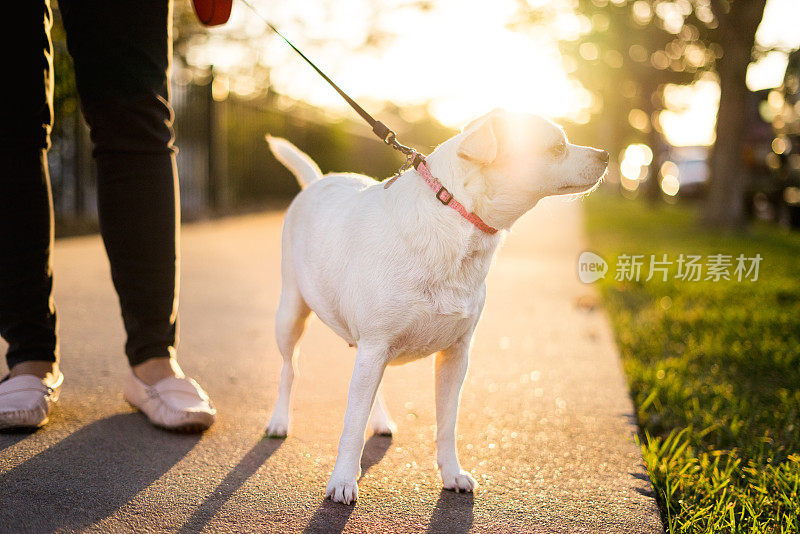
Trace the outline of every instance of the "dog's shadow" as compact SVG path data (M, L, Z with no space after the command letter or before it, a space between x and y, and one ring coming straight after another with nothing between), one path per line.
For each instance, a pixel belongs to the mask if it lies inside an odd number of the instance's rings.
M283 443L283 440L273 439L264 437L250 449L250 450L228 474L215 489L195 511L179 530L178 533L192 533L201 531L208 521L216 515L222 507L231 497L264 463Z
M341 504L325 499L318 507L303 532L304 534L319 533L326 533L337 534L343 531L355 507ZM362 478L368 469L380 462L392 444L392 436L382 436L374 434L366 441L361 461Z
M460 534L469 532L474 520L474 498L473 493L456 493L450 490L442 489L431 517L426 533L433 534Z
M392 443L392 436L373 434L366 442L362 455L361 462L362 478L367 471L382 460Z

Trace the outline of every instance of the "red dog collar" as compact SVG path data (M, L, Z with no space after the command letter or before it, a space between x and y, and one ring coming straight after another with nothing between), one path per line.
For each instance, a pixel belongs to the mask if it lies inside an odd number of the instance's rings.
M459 213L463 217L479 229L488 234L495 234L498 230L490 226L483 221L479 216L472 212L467 212L466 208L459 202L452 195L437 178L433 176L425 160L417 154L414 154L409 161L413 160L417 171L423 179L435 193L435 198L444 205L450 207ZM384 186L385 190L399 177L399 173L387 181Z

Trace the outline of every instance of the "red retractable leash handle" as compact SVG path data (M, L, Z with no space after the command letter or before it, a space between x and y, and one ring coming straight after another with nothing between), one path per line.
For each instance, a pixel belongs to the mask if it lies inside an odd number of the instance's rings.
M192 0L195 11L201 23L206 26L215 26L224 24L229 20L232 8L232 4L233 0Z

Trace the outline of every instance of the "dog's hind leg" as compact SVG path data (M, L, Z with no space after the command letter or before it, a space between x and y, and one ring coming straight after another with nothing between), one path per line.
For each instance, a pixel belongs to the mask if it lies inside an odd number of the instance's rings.
M383 436L391 436L397 432L397 427L390 415L386 407L382 390L382 385L379 385L375 400L370 417L369 422L370 426L375 434Z
M292 386L296 370L297 360L297 344L304 330L306 322L311 310L303 299L293 278L284 276L282 290L276 317L275 329L277 345L283 360L278 391L278 398L266 431L266 436L281 438L286 436L288 431L290 406Z

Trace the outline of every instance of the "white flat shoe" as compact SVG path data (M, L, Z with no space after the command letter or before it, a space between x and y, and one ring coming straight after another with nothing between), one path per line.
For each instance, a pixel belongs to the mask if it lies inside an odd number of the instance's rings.
M194 379L172 377L164 379L152 386L145 384L131 371L126 380L123 391L123 395L126 401L145 414L153 425L164 429L182 432L201 432L210 427L215 420L216 412L207 394Z
M63 374L59 372L58 378L52 385L48 386L37 376L25 374L3 380L0 384L0 429L18 428L23 429L41 427L48 422L51 405L57 401L63 381Z

